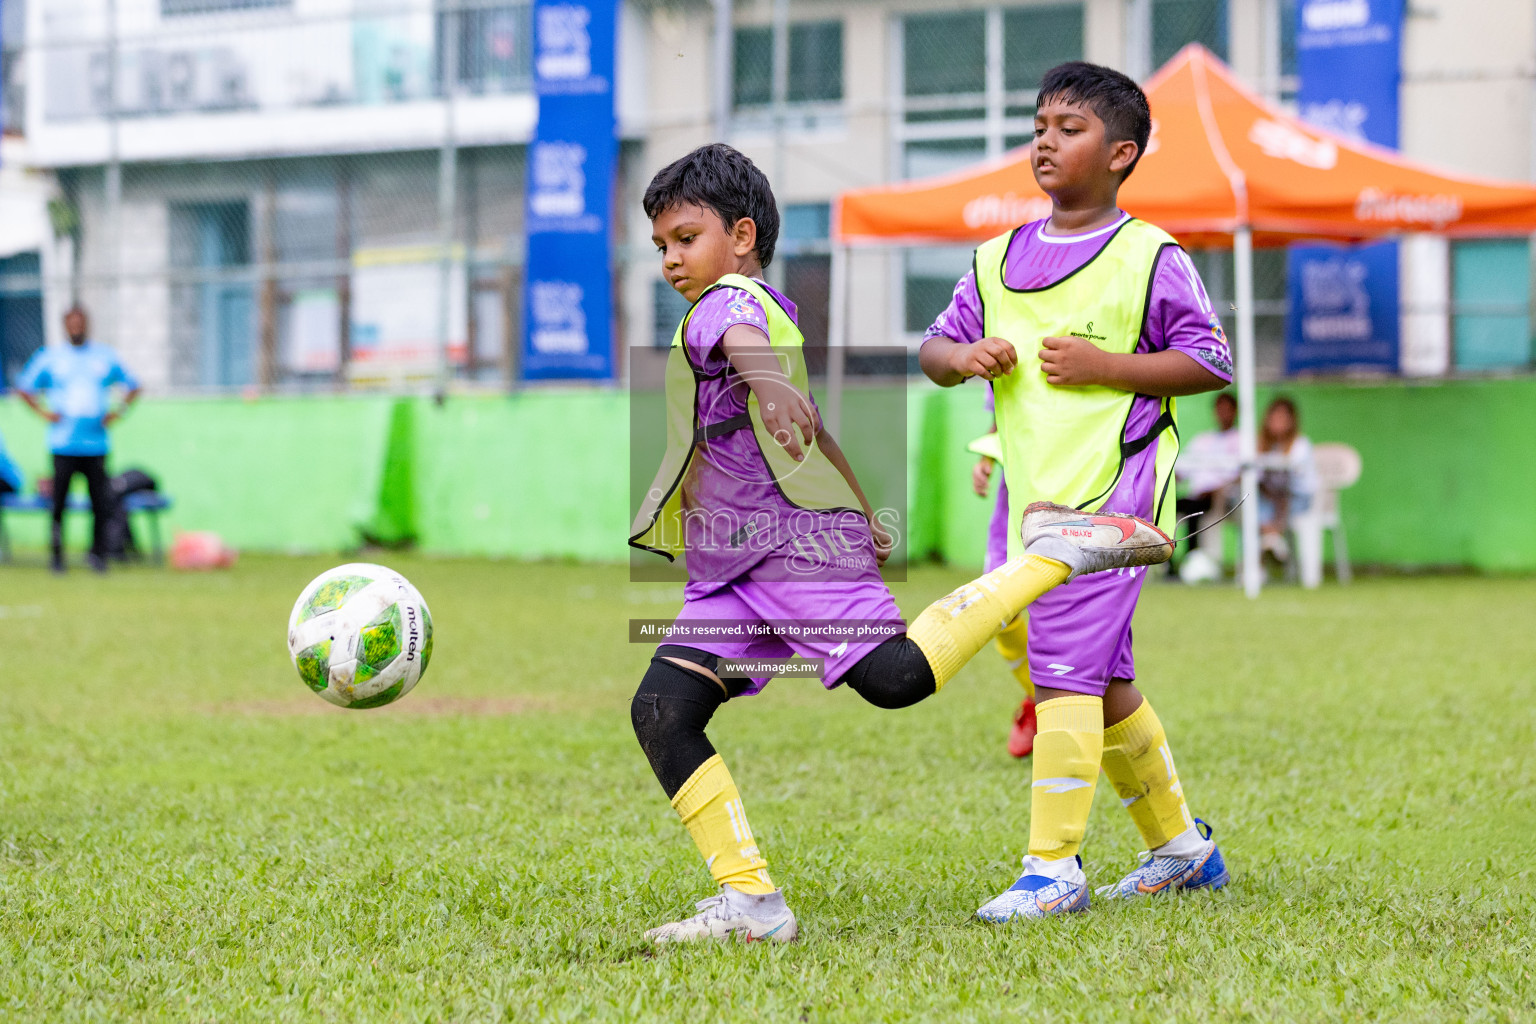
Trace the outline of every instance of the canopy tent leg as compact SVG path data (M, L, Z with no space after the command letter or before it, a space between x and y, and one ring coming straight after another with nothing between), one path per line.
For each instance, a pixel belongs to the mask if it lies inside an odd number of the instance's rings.
M846 348L847 344L848 247L834 244L831 260L829 288L828 350L826 403L822 410L824 423L835 439L840 434Z
M1238 395L1240 451L1243 466L1240 487L1245 499L1241 511L1242 559L1240 576L1246 596L1257 599L1262 586L1258 485L1259 476L1256 464L1255 344L1252 234L1250 226L1242 226L1234 233L1234 261L1237 314L1236 322L1235 373Z

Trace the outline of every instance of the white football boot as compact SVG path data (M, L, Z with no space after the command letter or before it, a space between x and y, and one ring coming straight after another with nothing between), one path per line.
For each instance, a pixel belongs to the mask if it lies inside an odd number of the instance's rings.
M798 923L786 904L781 890L765 895L750 895L724 885L720 894L697 902L698 914L648 930L644 937L658 944L715 940L794 942L798 937Z
M1072 570L1069 580L1083 574L1158 564L1168 561L1173 553L1173 542L1156 526L1136 516L1113 513L1090 513L1048 502L1035 502L1026 507L1021 526L1021 536L1025 552L1062 562Z

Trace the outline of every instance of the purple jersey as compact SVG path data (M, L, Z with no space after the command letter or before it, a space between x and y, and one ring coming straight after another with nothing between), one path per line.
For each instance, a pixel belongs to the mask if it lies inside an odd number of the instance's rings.
M876 566L873 544L863 513L819 513L800 508L786 498L777 485L751 429L739 429L701 443L682 485L686 561L689 577L684 597L700 597L756 568L752 578L764 583L775 579L813 584L842 577L836 568L848 569L856 563ZM697 393L699 423L708 427L746 412L750 390L733 369L720 344L727 329L739 324L754 328L768 346L768 317L756 298L744 289L723 287L702 296L688 320L683 342L692 365L702 373ZM778 291L758 281L797 323L797 307ZM769 559L787 548L798 557Z

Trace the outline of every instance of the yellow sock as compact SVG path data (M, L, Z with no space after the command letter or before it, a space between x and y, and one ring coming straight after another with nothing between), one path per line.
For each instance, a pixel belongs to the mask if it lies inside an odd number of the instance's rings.
M717 753L699 766L678 791L671 802L699 849L716 881L745 893L763 895L776 891L746 818L738 790L721 757Z
M1102 698L1087 696L1071 696L1044 701L1037 708L1039 730L1035 739L1029 853L1047 860L1064 859L1079 853L1091 807L1104 743Z
M907 634L923 652L935 676L936 690L941 688L1002 628L1042 594L1066 581L1071 571L1064 563L1038 556L1027 555L1009 561L995 570L969 583L929 606L911 623Z
M1027 619L1021 614L1013 619L995 638L995 647L1017 680L1023 688L1028 699L1034 699L1034 688L1029 671L1027 652Z
M1145 700L1135 712L1104 732L1103 769L1132 817L1149 851L1157 849L1193 826L1163 728L1150 703Z

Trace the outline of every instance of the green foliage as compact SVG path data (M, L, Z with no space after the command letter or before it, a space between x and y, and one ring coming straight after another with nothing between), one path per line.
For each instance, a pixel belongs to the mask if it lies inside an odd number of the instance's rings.
M1231 590L1149 585L1137 620L1138 674L1166 726L1194 811L1214 824L1235 876L1224 893L1098 907L1072 919L996 928L971 921L972 910L1012 881L1028 830L1029 768L1006 757L1003 738L1020 691L988 651L931 701L899 713L874 710L850 692L788 681L720 710L709 731L740 784L753 827L802 922L801 944L648 950L640 931L689 911L710 881L630 734L628 702L651 652L626 642L625 620L674 612L680 587L629 585L618 568L392 558L450 630L431 674L391 707L358 713L329 707L295 679L282 639L292 596L326 561L248 557L232 573L175 575L146 569L53 578L40 568L0 568L0 655L8 669L0 726L0 1020L11 1021L1027 1021L1526 1021L1536 1015L1531 837L1536 834L1536 713L1533 706L1535 580L1454 578L1375 580L1309 593L1277 588L1251 604ZM1085 854L1091 883L1105 885L1133 866L1139 840L1107 784L1096 802ZM918 569L897 596L909 615L963 580L956 572Z

